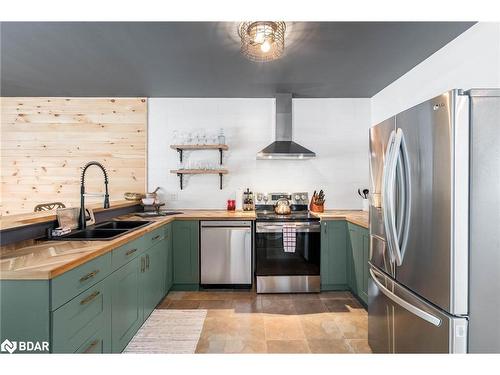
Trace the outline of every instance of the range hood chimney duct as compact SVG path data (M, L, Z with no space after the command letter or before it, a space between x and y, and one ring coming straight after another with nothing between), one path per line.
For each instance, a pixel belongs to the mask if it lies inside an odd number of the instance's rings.
M281 93L276 95L276 102L275 141L266 147L257 154L257 159L263 159L267 160L271 159L290 159L299 160L308 159L316 157L315 153L300 145L294 142L293 141L293 130L292 97L292 93Z

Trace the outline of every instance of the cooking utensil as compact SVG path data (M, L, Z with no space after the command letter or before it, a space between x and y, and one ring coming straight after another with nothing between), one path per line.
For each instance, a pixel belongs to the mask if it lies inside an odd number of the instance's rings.
M361 189L358 189L358 194L361 198L366 199L368 198L369 190L367 189L363 189L361 192Z
M368 189L364 189L362 193L363 193L365 199L368 199L369 190Z

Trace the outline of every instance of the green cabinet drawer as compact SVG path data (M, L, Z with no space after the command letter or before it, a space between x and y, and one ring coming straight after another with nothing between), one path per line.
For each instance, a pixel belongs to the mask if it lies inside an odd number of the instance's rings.
M51 280L51 310L54 310L103 279L109 275L111 271L111 253L107 253L59 276Z
M103 351L110 352L111 342L111 298L109 284L109 277L96 284L56 310L52 312L52 351L55 353L71 353L83 350L92 343L87 343L90 337L98 335L102 341L99 345Z
M112 265L113 271L121 267L136 257L142 254L145 249L144 240L144 236L137 239L128 243L117 248L112 251Z
M142 237L145 249L147 249L153 246L163 240L165 236L165 230L163 226L161 227L156 229L151 232L147 233Z
M75 353L82 354L98 354L109 353L109 349L107 344L110 340L105 337L104 336L102 331L98 331L93 334L77 349Z

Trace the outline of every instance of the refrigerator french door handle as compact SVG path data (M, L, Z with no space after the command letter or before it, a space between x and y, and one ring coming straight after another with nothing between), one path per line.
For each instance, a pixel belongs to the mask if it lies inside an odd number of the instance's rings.
M411 178L409 156L407 147L403 131L401 129L401 158L403 170L404 178L404 182L403 186L404 192L404 225L402 233L402 238L400 248L399 245L399 240L398 242L399 252L401 263L402 264L407 246L408 238L410 229L411 209Z
M388 190L389 186L387 181L389 168L394 143L395 131L392 131L389 137L386 150L383 168L382 181L382 216L389 254L391 262L395 262L395 259L392 242L391 241L389 227L389 219L391 215L389 211L388 201L389 199Z
M396 173L397 189L399 194L398 199L397 211L396 224L396 228L397 232L396 241L399 244L401 237L402 239L404 225L405 209L406 194L404 178L404 169L401 152L398 149L398 155L396 167Z
M384 199L386 211L386 215L384 217L384 221L389 248L392 254L392 260L395 261L398 266L401 265L402 260L400 256L398 238L396 224L394 201L395 197L394 189L396 177L396 171L401 143L402 132L399 128L394 134L391 150L386 169L385 188L384 190L385 194Z
M402 129L398 129L396 141L399 143L396 150L397 155L394 174L394 178L398 183L398 189L400 193L398 208L398 216L396 220L394 211L392 214L391 227L395 236L394 249L396 265L401 266L403 262L408 240L411 211L411 193L410 170L407 147ZM390 181L390 185L394 185L394 181ZM396 180L396 173L399 175Z
M370 267L369 272L374 282L382 293L391 300L398 305L404 308L411 313L432 324L436 326L441 326L441 319L423 310L422 310L406 301L392 292L383 285L378 279L376 275Z

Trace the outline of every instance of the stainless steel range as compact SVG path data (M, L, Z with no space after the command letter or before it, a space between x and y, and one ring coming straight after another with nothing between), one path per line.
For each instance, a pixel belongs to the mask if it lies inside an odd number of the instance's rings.
M257 293L320 292L320 225L319 218L309 213L308 208L308 194L304 192L297 193L256 193L255 258L255 270L257 282ZM275 208L278 203L285 201L290 207L290 214L276 214Z

